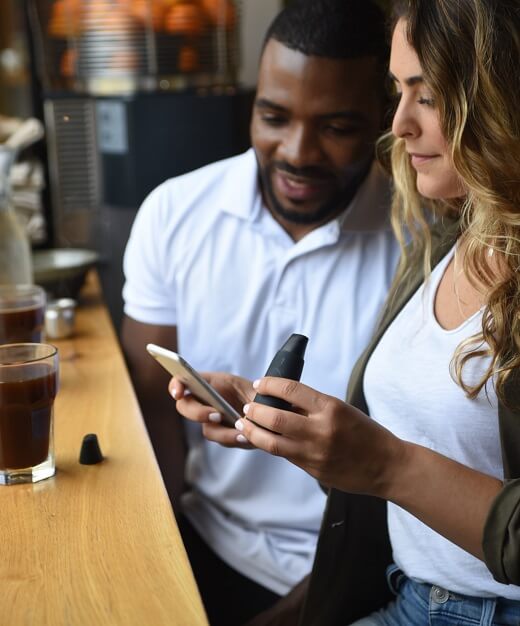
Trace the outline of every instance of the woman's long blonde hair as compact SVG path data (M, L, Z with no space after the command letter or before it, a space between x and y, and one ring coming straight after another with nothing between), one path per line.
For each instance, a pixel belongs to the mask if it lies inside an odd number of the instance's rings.
M417 255L421 255L428 276L431 245L429 228L432 213L437 217L456 212L460 217L461 236L467 246L463 269L474 284L484 285L488 294L482 320L482 331L459 345L452 360L452 374L470 398L475 398L490 380L494 382L499 399L506 401L505 389L513 371L520 366L520 6L518 0L403 0L394 5L394 25L400 17L406 21L408 40L417 53L425 80L434 94L442 128L450 146L453 162L468 194L458 203L426 200L417 193L415 176L402 139L386 136L379 147L388 150L395 187L391 220L404 252L398 272L397 284ZM471 385L464 382L463 369L469 359L482 355L491 355L491 363L480 380ZM499 277L489 263L490 251L501 263ZM405 247L405 231L412 244Z

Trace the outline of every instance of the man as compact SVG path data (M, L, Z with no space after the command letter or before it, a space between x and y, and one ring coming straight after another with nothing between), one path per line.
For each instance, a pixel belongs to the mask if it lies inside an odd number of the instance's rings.
M145 200L136 220L125 255L125 313L122 340L160 467L178 513L179 524L211 625L234 626L270 607L308 573L311 568L325 497L317 483L292 465L256 450L229 449L204 439L199 425L184 422L175 416L166 390L168 378L144 351L147 341L178 351L197 369L228 371L252 379L261 377L275 352L294 331L310 337L302 380L326 393L343 397L351 368L371 334L395 266L397 248L386 222L390 185L373 161L374 143L382 127L386 54L383 14L368 0L301 0L284 9L269 28L262 56L251 127L252 149L243 155L222 161L164 183ZM239 434L231 429L221 439Z

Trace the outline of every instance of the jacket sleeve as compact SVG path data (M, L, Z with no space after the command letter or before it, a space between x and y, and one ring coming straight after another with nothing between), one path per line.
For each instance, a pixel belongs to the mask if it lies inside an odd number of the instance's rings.
M520 585L520 479L505 481L504 487L493 503L484 528L483 547L486 564L493 576L498 582L506 584Z

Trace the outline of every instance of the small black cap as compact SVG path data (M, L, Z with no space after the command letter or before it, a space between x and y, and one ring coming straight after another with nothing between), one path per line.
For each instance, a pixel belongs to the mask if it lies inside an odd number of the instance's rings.
M84 436L80 452L79 463L88 465L100 463L103 459L97 436L96 434L88 434Z

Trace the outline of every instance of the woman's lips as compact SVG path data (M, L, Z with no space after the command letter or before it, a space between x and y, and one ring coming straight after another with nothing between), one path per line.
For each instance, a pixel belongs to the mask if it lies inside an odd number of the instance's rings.
M434 159L438 157L438 155L427 155L415 153L410 153L411 163L414 168L419 168L423 165L430 163Z
M329 179L306 179L294 177L283 172L275 170L274 175L274 185L280 194L292 200L303 201L310 200L322 195L326 187L331 184Z

